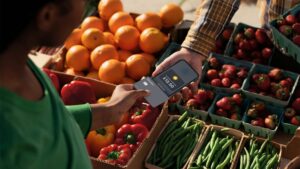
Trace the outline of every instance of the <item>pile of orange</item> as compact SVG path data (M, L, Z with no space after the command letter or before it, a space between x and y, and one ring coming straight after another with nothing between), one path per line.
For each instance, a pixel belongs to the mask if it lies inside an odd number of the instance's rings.
M74 29L65 42L65 48L67 49L66 58L66 73L77 75L86 74L87 77L98 79L111 83L117 84L128 83L133 83L150 73L150 70L156 59L154 55L165 47L168 37L160 30L163 28L168 28L173 26L183 19L183 12L179 6L175 4L168 4L162 7L159 13L149 12L140 15L135 18L127 12L123 11L123 5L120 0L101 0L98 6L99 16L91 16L84 19L79 28Z

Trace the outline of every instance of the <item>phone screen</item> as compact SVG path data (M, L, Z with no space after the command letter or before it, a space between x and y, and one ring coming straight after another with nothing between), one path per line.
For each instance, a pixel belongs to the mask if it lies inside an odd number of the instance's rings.
M169 96L170 96L175 92L181 89L181 88L184 84L183 80L178 76L174 70L170 69L163 73L153 78L153 79L158 86Z
M177 92L185 86L187 85L198 78L198 74L186 61L182 60L181 60L176 63L155 77L147 77L134 84L135 88L138 89L146 89L150 91L150 95L145 98L150 104L154 107L166 101L166 100Z

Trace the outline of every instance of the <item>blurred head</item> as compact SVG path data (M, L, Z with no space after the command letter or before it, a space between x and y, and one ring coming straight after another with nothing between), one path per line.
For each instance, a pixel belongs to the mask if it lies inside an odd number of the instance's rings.
M14 42L16 41L21 37L25 37L27 36L33 38L36 43L38 43L34 45L54 46L61 45L73 28L79 25L83 10L85 0L23 0L19 1L7 0L1 0L0 4L0 53L1 53Z

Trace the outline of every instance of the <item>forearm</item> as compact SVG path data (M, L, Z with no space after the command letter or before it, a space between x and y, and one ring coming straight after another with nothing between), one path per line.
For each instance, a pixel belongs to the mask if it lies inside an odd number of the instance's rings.
M202 3L197 10L196 14L196 18L188 33L186 39L181 46L192 50L199 53L204 56L207 57L215 45L215 41L218 36L231 19L234 14L237 10L240 4L240 0L207 0L202 2Z
M92 115L91 130L93 130L101 128L107 125L109 125L117 123L119 119L116 117L119 117L114 114L119 113L114 111L117 111L113 108L116 106L111 105L108 103L104 103L102 104L92 104L91 107Z

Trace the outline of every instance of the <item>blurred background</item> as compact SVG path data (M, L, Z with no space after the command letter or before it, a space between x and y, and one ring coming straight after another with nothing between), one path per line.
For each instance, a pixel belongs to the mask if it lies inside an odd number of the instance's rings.
M141 13L149 11L158 12L159 10L164 4L172 2L178 4L180 4L182 8L184 11L184 19L193 20L195 17L194 13L196 8L200 3L200 2L204 0L148 0L150 1L142 0L122 0L125 10L126 11ZM246 23L250 25L260 27L259 16L260 11L258 3L259 4L256 0L242 0L239 10L237 11L232 20L232 22L239 23L237 22L242 22Z

